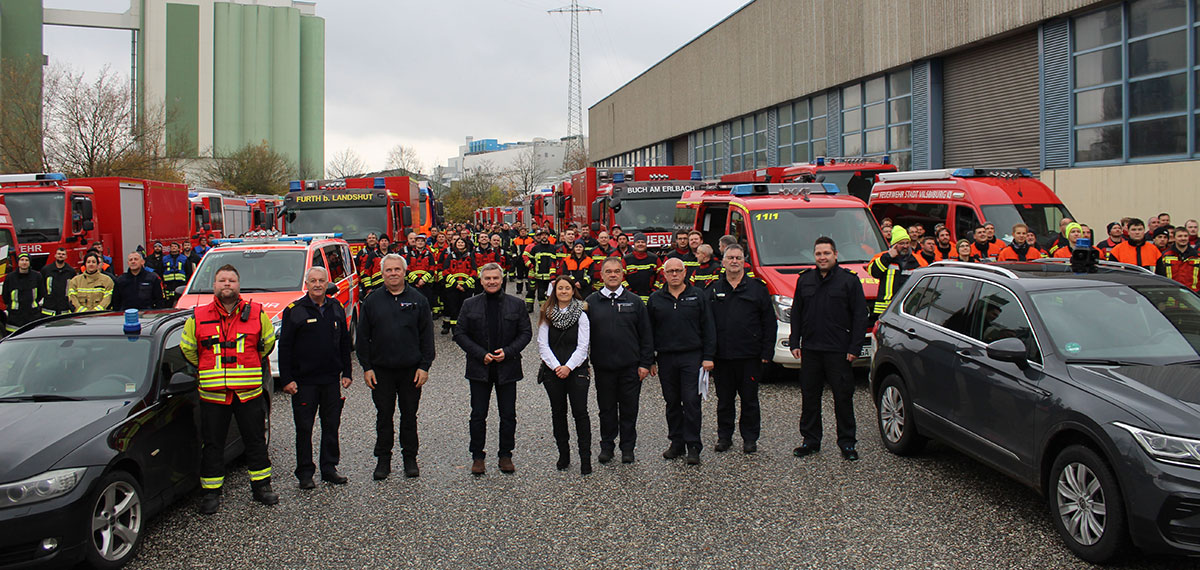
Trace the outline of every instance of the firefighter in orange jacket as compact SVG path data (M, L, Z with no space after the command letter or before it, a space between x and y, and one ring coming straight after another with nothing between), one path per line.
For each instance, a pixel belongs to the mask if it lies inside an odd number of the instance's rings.
M254 499L266 505L274 505L279 501L271 486L271 467L266 441L265 424L267 405L264 396L264 379L270 372L264 364L275 343L274 327L260 304L240 298L240 281L237 268L225 264L214 273L214 300L210 304L196 307L186 322L181 340L181 349L188 361L197 366L199 381L199 411L202 443L200 477L203 494L200 507L201 514L214 514L219 508L225 468L224 452L231 419L236 419L245 448L245 457Z
M1111 249L1108 256L1109 260L1143 267L1154 270L1161 255L1161 251L1151 243L1145 241L1146 231L1144 221L1134 218L1129 221L1128 230L1129 238Z
M578 238L572 245L571 253L559 262L557 274L568 277L581 297L585 297L592 292L592 282L594 258L586 252L586 244L584 238Z
M987 230L983 225L974 229L974 241L971 246L971 256L977 256L982 259L988 258L995 259L998 255L1003 247L1002 242L991 242L987 237Z
M1156 273L1174 280L1195 292L1200 292L1200 254L1194 246L1190 245L1190 235L1185 227L1178 227L1173 230L1173 243L1165 250L1157 263Z
M1013 225L1012 232L1013 237L1012 244L1001 250L997 259L999 261L1029 261L1038 259L1046 255L1035 246L1029 243L1029 235L1028 226L1021 223Z

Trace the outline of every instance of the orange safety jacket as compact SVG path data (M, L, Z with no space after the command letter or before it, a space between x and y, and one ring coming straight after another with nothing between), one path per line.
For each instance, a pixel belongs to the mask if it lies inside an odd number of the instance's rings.
M998 241L994 243L989 242L984 245L983 249L980 249L978 242L973 241L971 245L971 255L980 257L981 258L996 258L1004 246Z
M1019 251L1014 247L1010 245L1001 250L997 259L999 261L1027 261L1034 260L1047 256L1040 250L1033 246L1028 246L1024 249Z
M568 256L560 261L558 269L558 275L563 275L567 277L574 283L580 286L581 291L590 290L593 279L592 272L594 261L592 257L585 254L582 258L576 258L572 255Z
M1131 240L1126 240L1111 249L1108 256L1110 260L1144 267L1153 270L1162 254L1154 244L1148 241L1144 241L1140 244L1134 245Z
M188 360L198 367L199 395L202 400L220 404L231 404L234 396L244 403L263 394L264 360L273 348L276 339L273 325L258 302L239 300L232 312L226 312L223 305L215 299L207 305L195 307L192 316L187 320L181 340L181 349Z

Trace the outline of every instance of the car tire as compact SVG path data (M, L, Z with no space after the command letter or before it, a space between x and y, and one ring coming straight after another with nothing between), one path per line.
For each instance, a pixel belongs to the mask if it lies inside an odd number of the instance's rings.
M130 474L123 471L113 471L104 476L96 485L96 492L90 499L89 519L84 521L88 537L85 544L85 560L90 567L106 570L120 568L137 554L146 520L142 502L142 491L139 483Z
M351 349L352 351L356 350L357 333L358 317L357 310L352 314L349 333L351 344Z
M1091 563L1100 564L1110 560L1124 548L1128 540L1127 525L1123 497L1116 478L1106 461L1091 448L1081 445L1072 445L1060 452L1053 464L1047 484L1047 505L1056 528L1069 549L1078 557Z
M903 457L921 452L928 440L918 433L913 411L913 405L906 386L897 374L888 374L880 385L876 398L877 418L882 443L889 452Z

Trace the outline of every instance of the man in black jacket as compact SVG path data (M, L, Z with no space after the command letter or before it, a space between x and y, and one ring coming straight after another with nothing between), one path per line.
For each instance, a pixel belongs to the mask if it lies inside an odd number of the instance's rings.
M599 411L601 447L598 459L602 464L613 460L616 439L619 432L623 463L633 463L637 435L636 426L642 381L649 375L653 362L653 337L646 307L639 297L622 286L625 275L621 257L609 257L602 264L601 277L605 287L587 297L587 310L591 328L591 353L602 356L591 360L595 374L596 396Z
M854 413L852 400L854 385L851 364L861 352L867 323L866 303L861 281L852 271L838 266L836 246L831 238L822 236L813 245L817 268L803 271L798 277L793 300L789 347L793 356L802 361L801 375L802 407L800 427L803 443L793 451L797 457L803 457L819 451L822 436L821 402L824 385L828 383L833 393L838 442L844 459L857 460Z
M66 263L67 255L67 250L60 246L56 251L52 262L45 265L40 272L45 284L45 297L42 304L42 313L49 316L65 314L72 312L72 307L67 295L68 285L70 281L77 273L75 269Z
M516 471L511 456L515 445L515 430L516 382L522 379L521 352L532 338L532 329L521 299L503 292L503 270L498 263L486 263L479 272L484 292L464 301L452 339L464 350L466 357L465 375L471 386L470 450L473 460L471 471L475 476L484 474L486 423L493 387L495 390L500 422L497 455L500 470L506 474Z
M140 252L135 251L130 253L127 258L127 271L115 278L113 290L111 308L117 311L122 311L132 308L141 310L161 308L163 304L162 282L158 275L150 271L145 270L145 260Z
M348 479L337 471L340 455L338 433L344 400L340 389L351 386L351 341L344 309L338 300L327 297L328 272L324 267L314 266L306 273L305 286L307 294L286 307L281 315L281 330L278 339L280 378L284 393L290 393L296 432L296 474L301 489L315 489L313 478L316 469L312 455L312 434L315 420L319 413L321 424L320 467L322 481L343 485Z
M687 283L687 270L681 258L670 258L662 265L666 286L651 294L647 309L653 330L657 369L666 406L666 415L670 445L663 455L664 459L676 459L686 452L688 465L700 464L701 438L701 395L699 389L699 372L702 367L706 371L713 370L716 347L716 333L708 297L704 291Z
M718 337L713 375L718 401L717 408L718 440L714 450L720 452L730 449L737 413L735 399L741 397L741 417L739 428L745 453L756 453L761 419L758 391L758 383L763 367L772 357L777 325L768 290L762 282L746 277L744 270L744 249L736 244L726 248L723 261L724 274L708 291Z
M379 480L387 478L391 471L392 450L395 442L394 416L398 401L400 412L400 441L403 455L405 475L409 477L420 476L416 458L418 450L417 413L422 387L428 379L428 371L436 355L433 334L432 311L428 301L416 288L404 286L407 266L403 257L390 253L381 260L384 286L366 298L361 304L356 347L357 355L377 410L375 456L379 459L372 478Z

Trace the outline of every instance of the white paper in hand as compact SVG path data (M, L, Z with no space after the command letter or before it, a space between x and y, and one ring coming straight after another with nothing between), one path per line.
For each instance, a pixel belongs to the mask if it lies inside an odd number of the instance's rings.
M699 370L698 385L698 389L703 401L707 401L709 392L709 383L710 375L708 371L702 368Z

